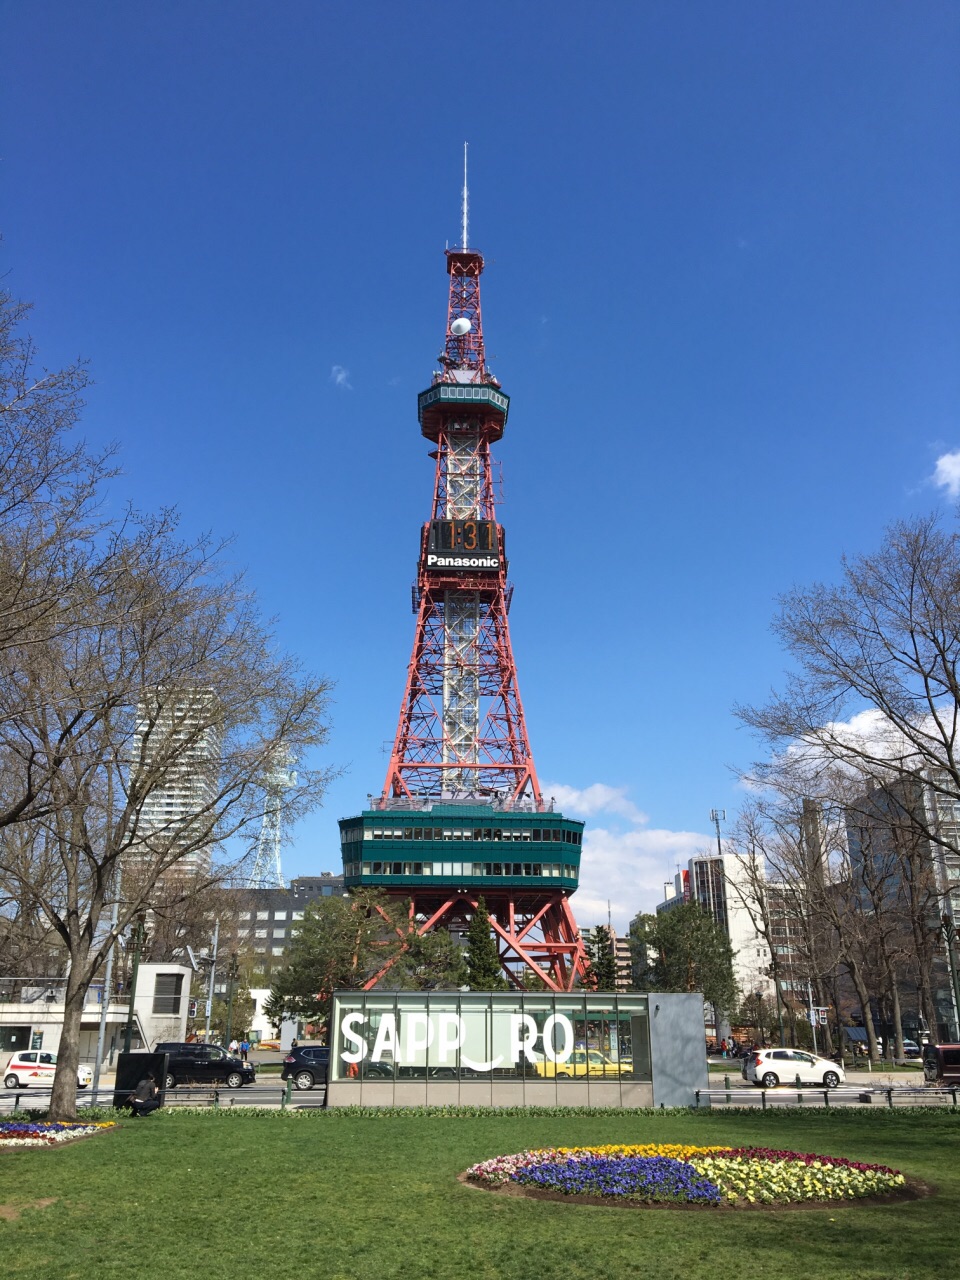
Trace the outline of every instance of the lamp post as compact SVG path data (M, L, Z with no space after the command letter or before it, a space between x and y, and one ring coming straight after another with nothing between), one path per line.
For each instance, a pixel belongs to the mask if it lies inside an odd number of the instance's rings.
M225 1036L225 1049L229 1046L231 1038L233 1004L236 980L239 972L238 959L236 953L231 953L230 962L227 975L228 981L228 997Z
M136 917L133 939L133 956L126 1028L125 1032L123 1053L131 1053L135 999L139 966L145 934L145 913L139 912Z

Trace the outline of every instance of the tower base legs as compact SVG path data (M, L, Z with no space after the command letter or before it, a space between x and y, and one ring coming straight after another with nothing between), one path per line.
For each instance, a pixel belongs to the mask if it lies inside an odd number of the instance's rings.
M566 894L533 893L508 890L485 891L483 895L505 978L518 990L563 992L590 985L588 958ZM431 890L394 895L411 901L411 924L419 937L438 928L465 933L472 913L477 909L480 895L472 890ZM364 984L365 991L389 982L389 970L397 959L396 955Z

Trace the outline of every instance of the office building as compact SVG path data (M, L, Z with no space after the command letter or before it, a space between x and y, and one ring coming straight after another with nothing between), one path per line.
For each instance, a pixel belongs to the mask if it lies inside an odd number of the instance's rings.
M179 847L184 852L175 865L177 873L186 875L208 868L212 857L212 831L222 739L215 694L205 689L170 697L161 692L141 700L137 713L133 778L146 793L138 816L137 841L144 858L167 862Z

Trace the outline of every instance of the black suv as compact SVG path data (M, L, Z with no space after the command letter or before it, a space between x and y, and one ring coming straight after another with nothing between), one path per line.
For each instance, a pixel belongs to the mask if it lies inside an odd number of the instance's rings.
M201 1043L163 1042L156 1045L154 1052L168 1054L168 1065L164 1088L173 1088L180 1084L220 1083L232 1088L238 1088L255 1082L255 1071L252 1065L229 1053L219 1046Z
M923 1066L925 1082L953 1088L960 1085L960 1044L924 1044L923 1049Z
M281 1079L286 1080L292 1077L295 1087L299 1090L309 1090L318 1084L326 1085L328 1076L329 1062L329 1048L325 1046L306 1045L292 1048L283 1060Z

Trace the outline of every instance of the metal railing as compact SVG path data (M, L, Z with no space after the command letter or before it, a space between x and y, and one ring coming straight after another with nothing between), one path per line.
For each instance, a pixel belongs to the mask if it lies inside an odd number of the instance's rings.
M24 1110L36 1111L48 1108L52 1092L51 1088L32 1086L0 1091L0 1113ZM220 1089L216 1086L192 1088L180 1087L175 1090L160 1090L164 1106L201 1105L206 1101L213 1107L220 1107ZM77 1091L77 1110L112 1106L115 1090L113 1086L104 1086L95 1091L89 1090ZM234 1100L232 1096L229 1101L232 1107Z
M872 1104L875 1098L884 1102L892 1110L897 1104L958 1106L958 1087L917 1087L902 1085L893 1086L841 1087L830 1089L823 1086L802 1085L799 1080L793 1085L780 1085L773 1089L757 1089L751 1086L731 1085L728 1076L723 1087L697 1090L695 1094L695 1108L714 1105L753 1106L759 1098L761 1109L767 1110L769 1098L774 1106L803 1106L807 1097L816 1099L815 1104L828 1108L839 1103Z

